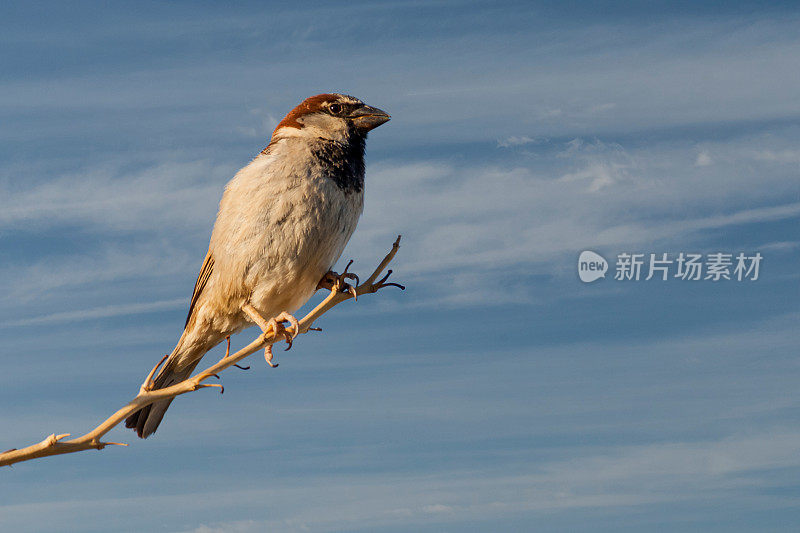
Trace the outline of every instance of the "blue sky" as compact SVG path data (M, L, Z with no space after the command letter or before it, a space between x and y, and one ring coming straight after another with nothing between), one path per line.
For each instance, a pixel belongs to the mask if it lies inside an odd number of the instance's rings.
M405 238L394 269L408 289L344 304L320 321L325 333L305 336L270 369L255 356L250 370L224 373L225 395L202 391L176 400L157 435L143 442L121 428L108 436L132 446L23 463L1 472L0 530L235 532L266 531L793 531L800 516L800 443L797 348L800 193L800 11L790 3L676 3L579 3L555 8L533 3L406 2L285 5L200 3L4 4L0 10L0 352L0 450L32 443L53 432L84 433L131 398L149 368L175 345L225 182L264 146L277 121L304 97L329 90L350 93L393 114L393 120L369 137L366 210L345 255L366 274L400 232ZM764 258L757 282L578 280L576 257L589 248L612 262L618 253L760 252ZM240 347L256 334L248 330L233 340Z

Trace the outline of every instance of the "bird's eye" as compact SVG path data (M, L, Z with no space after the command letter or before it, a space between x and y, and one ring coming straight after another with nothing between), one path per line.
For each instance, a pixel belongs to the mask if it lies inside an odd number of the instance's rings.
M329 110L331 114L336 115L340 114L342 110L342 106L339 104L334 104L336 103L329 105Z

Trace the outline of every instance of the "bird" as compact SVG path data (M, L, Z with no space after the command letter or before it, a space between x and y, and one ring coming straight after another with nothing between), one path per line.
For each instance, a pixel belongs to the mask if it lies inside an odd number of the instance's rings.
M219 207L208 249L194 287L183 332L152 382L151 389L161 389L187 379L206 353L231 335L256 324L264 330L291 322L295 336L298 332L297 321L291 314L307 302L317 289L331 283L332 270L354 231L363 209L365 177L365 147L368 132L390 120L389 114L354 97L338 93L325 93L309 97L289 112L277 125L266 147L227 183ZM156 431L172 399L157 401L135 412L126 419L126 427L134 429L140 438L146 438ZM265 350L266 361L273 367L271 346Z

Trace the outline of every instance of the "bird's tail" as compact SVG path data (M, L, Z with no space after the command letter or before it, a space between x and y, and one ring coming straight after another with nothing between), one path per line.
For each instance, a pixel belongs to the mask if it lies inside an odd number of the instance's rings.
M128 417L125 424L127 428L134 428L140 438L146 438L156 431L173 398L158 401L144 407ZM186 359L179 353L180 343L170 355L153 381L152 389L162 389L182 381L189 377L199 362L200 358L182 368L178 369L178 362Z

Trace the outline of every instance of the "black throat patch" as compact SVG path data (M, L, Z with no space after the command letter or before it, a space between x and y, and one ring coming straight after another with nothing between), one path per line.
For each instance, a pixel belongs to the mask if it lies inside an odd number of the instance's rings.
M326 176L332 180L346 194L363 192L365 169L364 157L366 137L355 133L349 137L347 144L321 138L313 145L312 152Z

